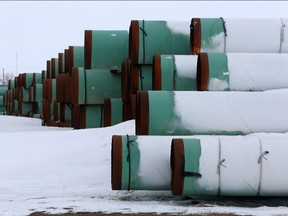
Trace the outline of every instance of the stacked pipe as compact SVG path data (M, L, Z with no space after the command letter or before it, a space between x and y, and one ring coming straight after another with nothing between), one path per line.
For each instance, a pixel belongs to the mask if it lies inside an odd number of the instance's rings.
M42 80L41 79L41 73L22 73L15 77L13 80L9 80L8 84L8 88L6 92L6 114L11 115L21 116L32 117L40 118L40 111L42 105L42 101L39 97L38 99L34 98L34 95L37 96L37 94L34 90L34 85L41 85Z
M171 190L173 195L254 196L287 196L287 175L278 169L282 164L287 145L288 117L286 113L288 93L287 70L287 54L288 49L285 31L286 19L200 19L192 18L191 23L190 46L191 54L197 55L165 55L159 54L153 56L153 75L152 90L137 91L136 102L136 135L112 136L112 152L111 181L113 190ZM257 132L266 133L275 133L272 137L262 134L250 135ZM284 162L282 167L286 167L288 163Z
M124 105L125 120L131 119L135 119L136 94L138 90L152 90L153 57L155 54L178 55L186 55L190 54L189 45L189 22L183 21L176 21L136 20L132 20L130 24L129 33L129 59L125 60L122 66L123 70L122 77L122 97Z
M54 113L57 113L57 115L54 115L54 121L57 121L60 127L72 127L72 95L71 97L72 92L71 87L72 89L72 78L70 71L68 64L69 58L72 63L72 67L74 63L74 51L76 56L80 57L82 61L79 62L79 65L74 66L83 66L83 47L77 47L69 46L69 48L65 49L63 53L58 53L58 74L56 77L56 97L53 108L54 108ZM76 52L79 51L80 55ZM72 57L69 56L71 53Z
M288 40L287 30L285 27L288 23L288 19L279 18L281 19L274 18L272 19L254 19L220 18L192 18L191 22L190 41L190 45L191 53L198 54L204 52L216 52L239 53L288 53L288 45L287 38Z
M55 75L56 70L55 68L56 66L55 61L56 63L55 57L51 59L46 61L46 71L42 71L42 74L44 78L42 81L43 83L42 101L43 99L42 114L42 124L46 126L58 126L58 122L56 121L55 121L54 117L55 115L57 119L57 116L58 112L54 110L54 105L56 97L56 73ZM54 62L53 64L52 66L52 62Z
M6 91L8 90L8 86L6 85L1 85L0 88L0 114L4 114L6 111Z
M288 147L287 142L287 137L275 136L277 137L242 137L238 136L234 137L211 138L211 140L203 139L173 139L171 149L171 165L172 169L171 182L171 190L173 195L201 195L234 196L287 196L288 186L286 173L282 170L288 166L287 160L283 160Z
M73 127L76 128L95 128L119 123L123 121L121 93L121 62L128 57L128 32L123 30L115 30L99 31L85 30L85 68L74 67L72 73L72 85L73 97L72 99L73 107L77 107L77 111L74 116L79 119L79 123Z
M282 170L288 166L288 162L284 160L287 149L287 134L279 135L280 134L266 135L253 134L248 136L175 136L123 136L114 135L112 138L112 147L111 182L113 190L171 190L173 195L199 196L203 195L216 196L287 196L287 192L288 186L286 173Z
M58 58L53 58L47 61L46 71L42 71L42 75L44 87L43 94L43 101L46 103L43 103L43 125L51 126L68 127L73 126L72 115L73 111L72 100L72 67L84 67L84 46L69 46L67 50L66 48L63 53L58 53ZM73 110L77 110L76 108Z

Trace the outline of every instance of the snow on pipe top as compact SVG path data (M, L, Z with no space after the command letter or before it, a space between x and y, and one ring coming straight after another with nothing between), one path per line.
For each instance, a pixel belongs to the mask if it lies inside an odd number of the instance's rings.
M192 18L191 22L190 37L190 49L191 53L196 54L203 52L236 52L240 53L244 52L251 53L288 53L288 45L287 38L288 40L287 30L285 27L288 23L288 18L256 19L250 19L224 18L220 18Z

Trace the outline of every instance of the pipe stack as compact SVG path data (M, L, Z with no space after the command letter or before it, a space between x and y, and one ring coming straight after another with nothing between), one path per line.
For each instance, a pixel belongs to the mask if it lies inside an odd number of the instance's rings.
M129 59L123 62L122 85L122 99L125 104L124 106L125 120L131 119L135 118L135 111L136 94L138 90L152 90L153 57L155 54L178 55L185 55L189 54L189 22L183 21L178 21L136 20L132 20L130 24L129 33Z
M8 86L7 85L3 85L1 86L0 87L0 114L4 114L6 111L6 91L8 90Z
M288 85L286 72L287 68L287 35L285 27L288 19L205 19L193 18L191 22L190 41L190 55L169 55L159 54L153 56L153 64L152 91L147 89L140 91L137 87L136 106L136 135L119 136L115 134L112 138L112 154L111 181L113 190L171 190L173 195L184 195L193 196L197 195L228 196L286 196L288 186L285 172L279 171L278 167L286 167L288 163L284 159L287 146L288 118L286 113L288 93L287 89Z
M42 91L42 86L41 73L21 73L16 77L8 82L8 88L5 93L6 97L6 114L11 115L40 118L40 116L42 105L42 97L37 96L36 92L34 92L34 88L40 88Z
M117 99L121 99L121 62L128 57L128 31L116 30L98 31L86 30L85 33L84 49L85 55L85 67L73 67L72 72L72 93L73 91L72 101L73 107L77 107L73 113L73 118L76 122L73 128L93 128L97 127L108 126L122 122L122 102L112 103L113 100ZM104 103L105 99L107 101L105 106Z
M286 196L288 191L287 176L284 171L288 165L285 155L287 148L288 117L287 113L288 105L288 78L286 74L288 58L288 36L286 28L288 19L237 19L215 18L192 18L190 22L177 22L132 20L128 31L113 31L88 30L84 32L84 46L70 46L56 57L46 61L46 69L42 71L40 82L32 81L30 75L22 74L10 81L5 94L6 113L16 115L40 115L44 125L59 126L71 126L77 129L108 126L130 119L136 118L136 135L112 136L111 169L112 190L171 190L173 195L254 196Z

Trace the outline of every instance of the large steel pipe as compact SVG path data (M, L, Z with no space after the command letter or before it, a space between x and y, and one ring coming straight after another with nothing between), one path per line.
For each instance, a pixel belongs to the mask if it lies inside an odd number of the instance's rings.
M121 62L128 58L128 31L122 30L85 30L84 45L85 43L85 69L101 69L110 70L113 72L121 72Z
M220 52L253 53L288 53L287 31L285 27L288 23L288 19L278 19L274 18L270 19L261 19L257 18L251 19L225 18L192 18L191 22L190 41L190 47L191 53L196 54L203 52Z
M204 91L257 91L261 91L273 89L288 88L288 54L270 53L200 53L199 57L197 75L197 89Z
M196 80L198 55L154 55L153 59L152 82L152 90L169 90L171 91L176 90L190 91L196 90Z
M276 137L227 136L223 137L189 138L173 139L171 147L171 190L173 195L185 195L192 196L201 195L224 196L288 196L288 177L285 171L288 167L288 162L284 159L288 150L287 141L287 137L276 136Z
M282 89L280 90L273 90L261 92L210 92L188 91L139 91L137 95L136 110L136 135L176 135L199 134L246 134L258 132L288 132L288 116L287 112L288 108L288 89Z
M190 53L189 46L189 37L190 33L189 22L181 21L160 21L152 20L148 21L144 20L132 20L130 24L129 33L129 58L133 64L152 64L154 54L183 54L185 55Z

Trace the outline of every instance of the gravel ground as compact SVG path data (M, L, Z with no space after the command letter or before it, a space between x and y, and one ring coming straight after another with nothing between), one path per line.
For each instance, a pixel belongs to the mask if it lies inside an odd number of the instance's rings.
M75 213L57 214L50 214L38 212L36 213L30 214L30 216L171 216L174 214L156 214L158 213L152 214L153 213L145 214L141 213L137 214L126 214L116 213L108 214L100 212L88 213ZM207 214L194 214L184 215L187 216L237 216L234 214L222 214L214 213L211 213Z

